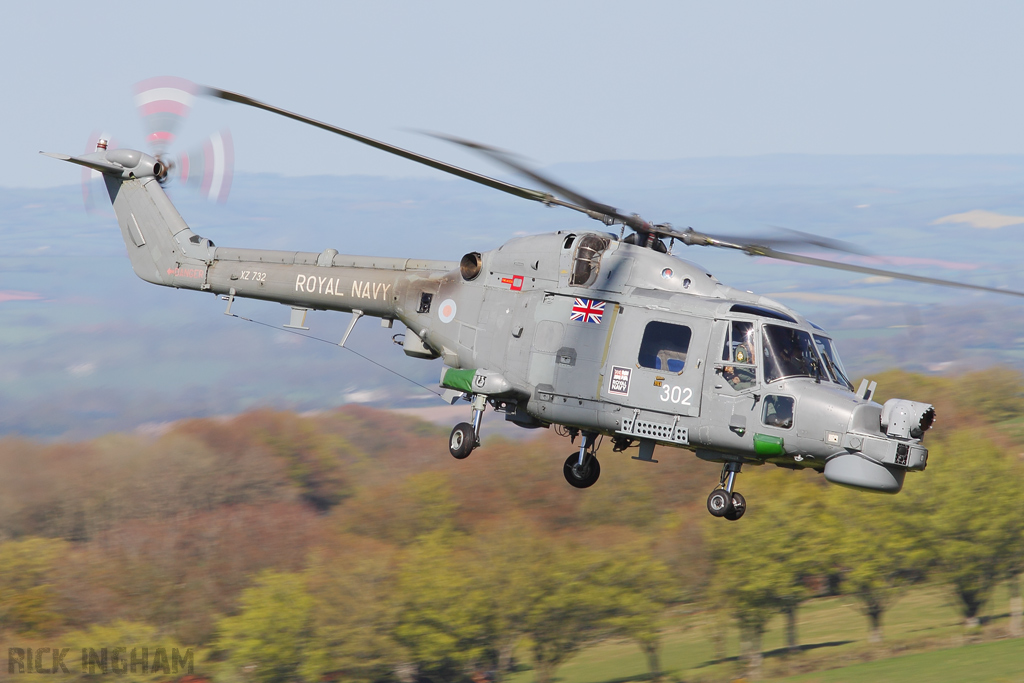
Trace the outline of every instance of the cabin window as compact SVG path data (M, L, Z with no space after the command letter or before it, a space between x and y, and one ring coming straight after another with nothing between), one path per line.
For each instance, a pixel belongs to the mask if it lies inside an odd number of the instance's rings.
M692 334L690 328L686 326L656 321L647 323L642 340L637 362L642 367L674 373L679 373L683 371Z
M794 408L794 398L786 396L770 395L765 398L763 412L762 420L765 425L785 429L791 428L793 424Z
M605 237L594 234L586 234L579 239L575 252L572 271L569 284L576 286L590 286L596 279L599 271L601 255L611 242Z
M429 313L431 308L433 293L427 292L422 292L417 312L421 314Z

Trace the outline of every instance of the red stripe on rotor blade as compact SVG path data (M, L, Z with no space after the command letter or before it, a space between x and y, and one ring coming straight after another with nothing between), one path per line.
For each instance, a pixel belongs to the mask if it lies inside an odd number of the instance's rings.
M229 130L223 130L221 133L222 142L224 150L223 169L223 177L221 183L221 189L218 198L218 202L223 203L227 201L233 177L234 154L233 143Z
M175 135L172 133L164 131L158 131L151 134L146 138L151 142L159 142L157 141L169 142L173 141Z
M190 107L183 103L172 100L159 100L138 106L142 116L167 113L185 117L190 111Z
M214 166L212 143L208 140L204 143L203 154L203 177L200 189L204 197L208 197L209 191L212 185Z

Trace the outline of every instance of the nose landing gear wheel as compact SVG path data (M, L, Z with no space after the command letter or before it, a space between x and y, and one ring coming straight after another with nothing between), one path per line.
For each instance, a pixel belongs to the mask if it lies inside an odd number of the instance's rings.
M450 436L449 445L449 449L452 456L457 459L464 459L469 456L476 446L476 439L473 425L466 423L459 423L453 429Z
M739 493L735 491L732 495L732 509L724 515L725 519L733 521L737 520L744 515L746 507L745 498Z
M726 517L733 509L733 499L731 495L723 489L715 489L709 496L707 500L707 507L709 512L716 517Z
M585 459L583 467L578 465L579 457L578 453L573 453L566 460L563 469L563 473L567 482L574 487L579 488L587 488L591 486L598 480L600 473L600 466L596 457L592 455L588 455Z

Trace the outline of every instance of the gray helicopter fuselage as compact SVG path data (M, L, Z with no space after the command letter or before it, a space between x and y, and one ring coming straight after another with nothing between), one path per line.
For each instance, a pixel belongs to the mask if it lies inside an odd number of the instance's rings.
M899 491L906 471L924 469L928 455L914 430L929 406L905 401L884 408L870 400L870 391L853 392L827 334L787 307L766 298L726 286L698 266L668 254L620 241L614 234L585 230L518 237L491 251L467 254L461 262L343 255L331 248L318 253L218 247L189 229L157 182L153 158L127 149L65 159L102 170L134 270L143 280L165 286L279 302L295 310L331 310L401 321L407 329L402 347L413 357L444 359L441 385L456 394L484 397L510 420L528 428L558 425L612 437L618 446L640 445L639 459L651 461L655 445L688 448L706 460L814 468L836 483L886 492Z

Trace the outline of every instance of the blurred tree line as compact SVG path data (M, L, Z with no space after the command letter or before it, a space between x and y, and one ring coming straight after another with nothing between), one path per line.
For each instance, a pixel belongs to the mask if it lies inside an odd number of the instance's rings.
M882 640L886 613L909 585L934 581L947 586L970 630L997 583L1011 585L1010 633L1021 635L1020 575L1024 571L1024 380L1001 368L952 379L893 372L876 379L889 393L936 404L939 420L926 441L932 453L927 472L911 476L897 497L857 492L828 485L816 473L751 467L740 479L751 508L739 523L710 519L704 508L705 495L717 483L718 469L681 451L665 453L655 468L607 453L602 481L586 492L569 488L559 475L560 463L572 446L549 432L525 443L495 439L464 462L446 454L446 430L390 413L355 407L314 416L259 411L228 419L191 420L173 425L160 436L114 435L84 443L47 445L16 439L0 440L0 465L7 481L0 508L0 630L20 643L55 637L99 647L98 641L180 643L197 648L196 672L227 682L460 680L485 670L499 679L519 665L532 665L536 681L551 681L560 665L580 650L604 638L629 638L643 652L652 676L660 674L660 633L682 614L706 609L740 627L744 657L756 671L767 621L784 614L788 647L799 647L799 606L815 596L843 593L857 600L871 640Z

